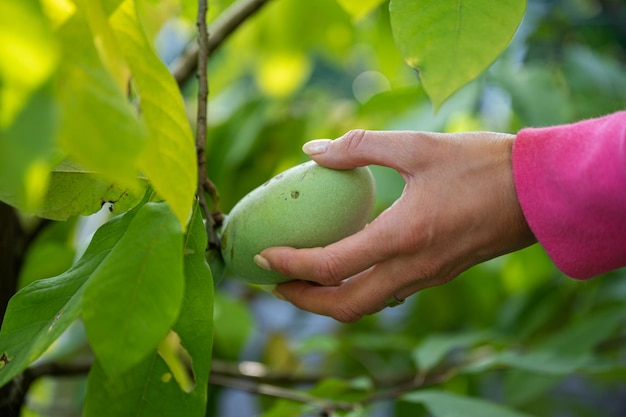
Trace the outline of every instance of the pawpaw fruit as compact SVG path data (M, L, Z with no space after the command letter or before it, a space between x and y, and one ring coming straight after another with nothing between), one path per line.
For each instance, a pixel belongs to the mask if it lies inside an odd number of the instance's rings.
M320 166L312 160L286 170L252 191L239 201L225 218L221 236L221 253L227 266L233 274L250 283L259 284L275 284L293 279L265 269L255 265L254 256L270 246L288 246L298 248L322 247L342 239L361 230L367 223L371 215L375 199L375 184L373 176L368 166L345 170L338 170Z

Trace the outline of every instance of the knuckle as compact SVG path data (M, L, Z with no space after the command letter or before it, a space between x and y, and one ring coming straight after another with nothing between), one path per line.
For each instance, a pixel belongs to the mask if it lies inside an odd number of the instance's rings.
M358 311L358 309L350 303L346 301L338 304L334 308L331 313L331 317L336 320L343 323L352 323L357 321L362 318L364 314Z
M359 129L349 131L345 134L342 140L344 144L346 151L351 152L355 152L359 150L366 137L366 130Z
M315 281L323 285L334 285L341 281L343 278L340 271L340 261L330 252L321 252L326 255L320 257L319 261L314 266L312 273Z

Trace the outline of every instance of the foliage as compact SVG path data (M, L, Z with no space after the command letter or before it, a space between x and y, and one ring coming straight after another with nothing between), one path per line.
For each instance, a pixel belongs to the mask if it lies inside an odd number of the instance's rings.
M76 399L66 414L103 415L231 415L235 412L275 417L309 415L486 416L574 415L617 416L625 411L617 400L624 387L623 347L626 289L623 269L583 283L562 276L538 245L472 268L452 283L416 294L406 304L346 326L301 311L223 272L216 251L208 251L204 219L194 197L198 175L193 140L197 83L193 76L177 85L172 74L195 39L196 0L24 0L0 3L0 200L16 209L15 219L27 242L17 258L17 274L2 273L0 280L16 285L0 333L0 410L12 410L5 406L13 384L31 381L21 415L48 416L57 405L54 393ZM220 191L212 206L227 213L241 197L275 173L305 160L299 147L309 139L338 136L352 128L450 131L486 129L513 132L524 126L564 123L613 111L626 106L626 38L621 25L625 5L589 0L574 2L376 0L276 0L260 4L209 58L210 95L206 144L208 176ZM388 168L373 167L377 182L377 212L390 205L403 189L401 178ZM247 1L210 0L209 25L216 29ZM0 218L0 250L8 253L14 242L5 243L11 218Z

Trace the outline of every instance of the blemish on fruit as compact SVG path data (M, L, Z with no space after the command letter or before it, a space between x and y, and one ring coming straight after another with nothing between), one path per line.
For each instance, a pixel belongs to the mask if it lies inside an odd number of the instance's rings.
M299 191L292 191L291 194L290 193L292 199L297 199L300 195Z

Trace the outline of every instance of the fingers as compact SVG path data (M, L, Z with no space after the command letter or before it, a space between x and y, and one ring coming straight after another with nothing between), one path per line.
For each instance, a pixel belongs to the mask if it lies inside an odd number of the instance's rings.
M367 269L388 256L385 252L371 244L370 234L364 230L352 236L325 247L298 249L287 247L272 247L264 250L254 259L259 266L276 271L286 276L303 280L313 281L322 285L335 285L345 279Z
M255 259L258 265L266 269L275 270L283 275L297 279L313 281L319 284L332 286L336 285L345 279L366 270L372 266L398 254L403 250L399 248L398 239L402 236L398 233L397 225L394 221L394 214L390 209L379 215L376 219L362 230L346 238L325 247L298 249L287 247L273 247L263 250ZM406 228L406 223L401 226Z
M342 169L347 169L374 164L394 168L402 173L406 171L411 161L411 155L415 153L418 139L422 136L428 137L427 134L416 132L401 132L354 130L335 140L322 139L309 142L303 146L303 151L320 164L331 168Z
M335 286L321 286L308 281L292 281L278 285L275 290L283 299L293 304L298 308L318 314L328 316L345 323L355 322L364 316L376 313L387 307L385 301L393 296L401 300L420 290L449 281L454 276L450 275L441 276L434 278L428 278L429 271L416 272L403 261L394 260L377 265L346 280ZM414 274L419 274L422 278L415 278Z
M293 281L277 285L275 292L279 293L285 300L290 302L300 309L331 317L338 321L348 323L356 321L366 315L376 313L385 307L385 301L389 296L385 285L377 284L367 285L373 271L368 270L349 279L336 286L321 286L308 281Z

